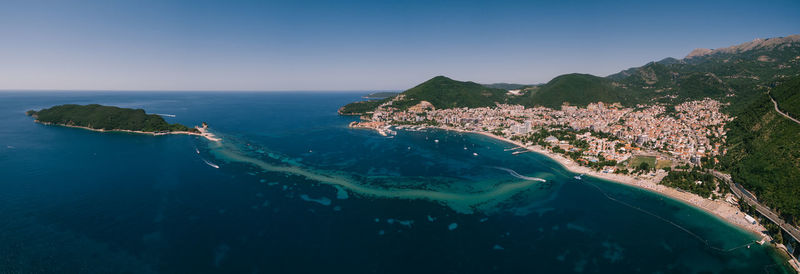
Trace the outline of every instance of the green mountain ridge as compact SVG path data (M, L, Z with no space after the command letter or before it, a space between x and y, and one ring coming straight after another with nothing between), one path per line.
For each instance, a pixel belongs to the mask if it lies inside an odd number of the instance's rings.
M506 102L506 95L507 91L502 89L486 87L478 83L457 81L444 76L437 76L431 79L401 93L405 98L399 101L397 105L399 107L414 105L421 101L426 101L431 103L434 107L439 108L476 107L487 107Z
M770 94L778 104L779 108L782 111L796 119L800 119L800 77L796 77L786 81L778 86L770 90Z
M785 219L795 224L800 224L800 173L800 126L777 113L769 98L774 97L782 111L800 119L800 34L791 36L757 40L717 50L696 50L683 59L667 58L638 67L630 68L605 77L577 73L561 75L542 85L524 87L522 95L512 95L501 89L495 89L471 82L459 82L443 76L438 76L402 93L406 98L394 105L402 109L425 99L440 108L492 106L497 103L521 104L527 107L540 106L556 108L565 103L580 106L599 101L610 103L619 102L626 106L634 106L640 103L657 103L669 106L692 100L707 98L719 100L727 105L723 110L735 119L728 124L727 145L729 152L719 159L721 163L712 167L731 173L734 179L756 193L760 200L781 213ZM374 109L381 102L373 102L349 104L343 108Z
M627 104L631 104L640 101L640 95L632 90L623 88L617 85L614 81L609 79L587 74L579 74L575 73L558 76L542 86L536 87L522 96L515 99L513 103L529 106L542 106L552 108L557 108L566 102L571 105L584 106L590 103L601 101L611 103L618 102Z
M766 93L761 92L750 101L742 104L739 109L735 110L736 118L727 126L728 130L727 153L718 167L731 173L734 180L756 194L760 201L766 204L780 213L784 219L791 223L800 224L800 178L800 125L781 115L775 111L774 106ZM794 92L790 99L795 100L800 99L800 76L788 80L772 89L771 93L778 93L790 90Z
M485 86L491 88L495 88L499 89L510 90L521 89L529 87L536 86L537 85L531 84L524 84L504 83L494 83L490 84L482 84Z

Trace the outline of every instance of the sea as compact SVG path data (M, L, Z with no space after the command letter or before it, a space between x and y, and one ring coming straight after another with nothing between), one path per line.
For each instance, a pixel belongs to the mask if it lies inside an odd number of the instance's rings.
M651 192L587 176L580 179L553 160L533 152L513 154L512 145L477 134L430 129L397 131L396 135L383 136L372 130L347 128L357 117L336 115L339 107L362 97L367 92L230 92L0 91L0 273L791 273L786 257L768 244L760 246L758 237L705 212ZM63 104L95 104L144 109L149 113L165 114L166 121L193 126L207 121L211 131L224 140L220 143L189 135L154 136L126 133L104 133L35 123L25 112Z

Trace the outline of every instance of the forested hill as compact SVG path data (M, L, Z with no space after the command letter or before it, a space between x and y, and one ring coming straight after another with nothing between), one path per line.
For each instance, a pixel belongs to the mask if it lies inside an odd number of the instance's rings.
M488 87L474 82L467 82L457 81L444 76L437 76L401 93L404 99L393 102L393 106L404 109L424 101L430 102L435 107L439 109L446 108L469 107L485 107L494 106L498 103L505 103L509 100L506 95L507 91L502 89ZM339 114L346 115L358 115L365 114L372 111L379 105L387 100L383 100L361 101L348 104L339 109Z
M505 103L507 91L502 89L487 87L478 83L457 81L444 76L437 76L401 93L406 97L395 104L400 107L413 105L421 101L427 101L437 108L474 107L479 107L494 106L498 103Z
M734 180L756 194L760 201L779 212L784 219L796 225L800 223L800 140L800 125L781 115L776 111L767 93L761 92L748 102L741 102L735 111L736 117L728 126L728 139L727 143L728 151L717 168L730 172ZM788 79L774 88L769 93L776 94L790 91L794 94L785 101L797 100L800 95L800 76Z
M429 101L439 108L492 106L497 103L506 103L557 108L565 103L580 106L599 101L610 103L619 102L626 106L634 106L639 103L673 105L686 101L707 98L717 99L728 105L722 110L735 118L728 126L727 141L728 152L715 168L730 172L735 180L757 193L760 199L795 224L800 224L800 152L800 126L777 113L770 99L770 95L778 102L780 110L800 119L800 34L790 36L756 40L720 49L697 49L682 59L667 58L604 77L582 74L568 74L559 76L544 85L522 87L521 93L515 94L469 82L462 82L439 76L404 92L408 98L397 106L406 107L422 100ZM373 102L347 105L366 113L378 106L381 102Z
M626 89L621 87L612 80L587 74L567 74L556 77L544 85L526 89L525 93L512 99L512 103L528 106L542 106L552 108L557 108L566 103L571 105L584 106L598 101L609 102L619 102L627 105L631 105L642 101L642 94L631 89Z
M795 77L789 80L788 80L771 90L770 89L770 94L779 105L780 110L796 119L800 119L800 77Z
M62 125L86 127L93 129L114 130L126 130L148 132L165 132L182 131L197 132L197 129L187 127L180 124L168 124L161 116L153 114L146 114L144 110L140 109L134 109L122 108L111 106L105 106L96 104L84 105L66 104L36 111L30 109L26 114L35 118L38 122Z
M800 34L784 37L761 39L721 49L697 49L682 59L667 58L635 68L630 68L606 77L601 77L585 74L567 74L556 77L544 85L527 86L502 84L496 85L482 85L472 82L457 81L443 76L437 76L404 92L405 99L396 106L403 108L423 100L430 102L437 108L470 107L492 106L497 103L514 103L530 107L541 106L556 108L565 103L580 106L599 101L610 103L619 102L626 106L633 106L640 103L656 103L675 104L688 100L702 99L707 97L731 102L751 100L759 87L768 86L792 76L800 74ZM364 113L380 104L374 102L344 106L342 114ZM496 87L523 89L518 96Z

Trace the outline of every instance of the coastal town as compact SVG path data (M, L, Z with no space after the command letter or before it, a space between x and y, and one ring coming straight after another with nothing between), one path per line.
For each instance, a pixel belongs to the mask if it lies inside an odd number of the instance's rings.
M360 121L352 122L349 127L372 129L385 136L397 135L397 130L406 129L416 130L431 128L477 133L513 144L515 148L509 150L513 155L529 151L538 152L560 163L572 172L594 176L659 193L693 205L738 226L762 236L761 244L770 239L764 226L739 208L739 199L715 182L711 196L664 184L671 171L692 169L715 163L719 157L726 153L724 146L726 139L725 125L733 118L719 111L724 105L717 100L707 99L686 102L673 106L655 104L624 107L616 103L596 102L582 108L565 104L559 109L540 107L528 108L518 105L498 104L494 107L437 109L430 103L422 101L405 109L394 107L394 102L404 99L402 93L377 107L373 112L361 116ZM693 181L696 186L713 182Z
M638 105L634 108L624 108L619 104L593 103L585 107L563 105L560 110L541 107L528 108L518 105L499 104L494 107L436 109L429 103L423 101L404 110L393 107L393 102L404 99L401 95L381 105L370 115L362 116L361 122L355 122L350 126L376 129L383 134L391 133L391 126L405 125L428 126L464 131L490 133L499 137L520 142L524 147L539 146L555 152L571 155L574 160L586 165L594 166L606 173L628 173L619 164L639 155L646 155L660 160L659 167L682 165L701 165L706 162L717 161L716 157L725 153L723 146L726 139L724 125L733 118L720 112L721 103L711 99L686 102L675 106L651 105Z

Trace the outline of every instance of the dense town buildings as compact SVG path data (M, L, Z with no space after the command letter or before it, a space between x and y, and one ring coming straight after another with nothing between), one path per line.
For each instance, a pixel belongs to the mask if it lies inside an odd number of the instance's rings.
M711 159L725 152L722 146L725 141L725 124L732 118L720 112L721 103L711 99L686 102L675 106L651 105L638 105L634 108L625 108L618 104L610 104L599 102L583 107L564 105L559 110L541 107L528 108L518 105L499 104L494 107L437 109L425 101L401 111L392 106L393 100L378 107L371 115L363 117L365 121L357 125L369 127L409 124L430 125L453 129L491 133L507 138L514 138L525 141L527 145L537 144L535 140L526 137L551 130L570 130L584 146L578 147L550 135L544 139L544 144L571 152L580 151L584 159L594 162L602 160L620 162L627 160L635 153L650 153L678 162L699 164L702 159Z

